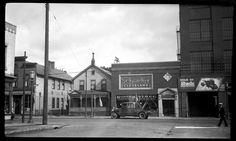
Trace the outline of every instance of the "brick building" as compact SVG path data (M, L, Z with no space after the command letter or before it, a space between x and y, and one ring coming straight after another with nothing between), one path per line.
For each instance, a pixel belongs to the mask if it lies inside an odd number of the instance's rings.
M179 101L178 84L177 84L180 73L179 70L180 66L178 61L174 61L170 62L162 62L140 63L124 63L112 64L112 89L111 106L119 107L120 102L132 102L139 101L144 104L144 102L148 102L149 108L152 112L152 116L170 116L179 117Z
M180 107L180 115L184 117L193 116L217 116L218 103L224 103L227 114L230 109L231 92L230 87L232 82L231 78L233 39L233 7L229 6L220 6L198 5L180 5L180 44L181 66L181 76L179 80L179 85L180 99L182 104Z

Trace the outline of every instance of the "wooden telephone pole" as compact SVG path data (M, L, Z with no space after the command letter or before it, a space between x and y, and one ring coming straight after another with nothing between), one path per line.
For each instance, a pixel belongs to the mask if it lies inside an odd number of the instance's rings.
M48 119L47 115L48 113L48 68L49 70L48 63L48 58L49 46L48 48L49 44L49 5L48 3L44 4L46 5L46 13L45 30L45 63L44 67L45 65L44 74L44 88L43 105L43 119L42 123L43 125L47 125Z

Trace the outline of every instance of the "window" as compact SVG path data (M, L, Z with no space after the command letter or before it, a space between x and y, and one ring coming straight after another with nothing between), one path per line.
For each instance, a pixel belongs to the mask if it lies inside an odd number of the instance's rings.
M61 106L63 109L64 105L64 98L61 98Z
M66 83L62 82L62 89L65 90L65 84Z
M231 74L232 68L232 50L226 50L228 51L224 51L224 67L225 73L230 74Z
M53 96L52 101L52 108L55 108L55 98Z
M91 73L91 75L95 75L95 70L92 70Z
M58 90L60 90L60 81L58 81Z
M212 53L210 52L192 52L191 55L191 72L194 73L211 73L212 71Z
M103 79L101 82L101 89L102 91L106 91L106 79Z
M79 86L80 84L79 89L80 90L84 90L84 80L80 80Z
M55 89L55 79L53 79L52 82L52 89Z
M7 45L5 45L5 70L7 70Z
M91 80L91 90L96 90L96 80Z
M59 108L60 99L58 97L57 100L57 108Z
M189 35L190 41L210 41L211 39L211 20L209 19L201 19L199 20L191 20L189 23L189 30L190 34Z
M226 18L222 18L222 33L223 31L222 36L223 40L232 40L233 38L233 18L228 17Z

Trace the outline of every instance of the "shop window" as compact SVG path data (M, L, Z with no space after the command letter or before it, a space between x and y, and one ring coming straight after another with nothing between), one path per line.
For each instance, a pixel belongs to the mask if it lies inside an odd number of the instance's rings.
M189 23L189 35L190 41L196 42L197 41L210 41L211 39L211 33L212 35L211 26L211 20L209 19L201 19L197 20L191 20Z
M79 90L84 90L84 80L80 80L79 86Z
M222 36L223 40L232 40L233 38L233 18L232 17L228 17L226 18L222 18Z
M103 79L101 82L101 89L102 91L106 91L107 90L107 86L106 79Z
M91 90L96 90L96 80L91 80Z

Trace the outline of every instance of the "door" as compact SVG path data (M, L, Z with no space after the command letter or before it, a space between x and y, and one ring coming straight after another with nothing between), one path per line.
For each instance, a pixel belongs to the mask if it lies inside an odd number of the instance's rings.
M163 106L163 112L164 116L175 116L174 101L175 100L162 100Z
M15 107L14 111L15 109L15 114L21 114L21 97L17 96L15 96L14 99L14 106L15 104L14 109Z

